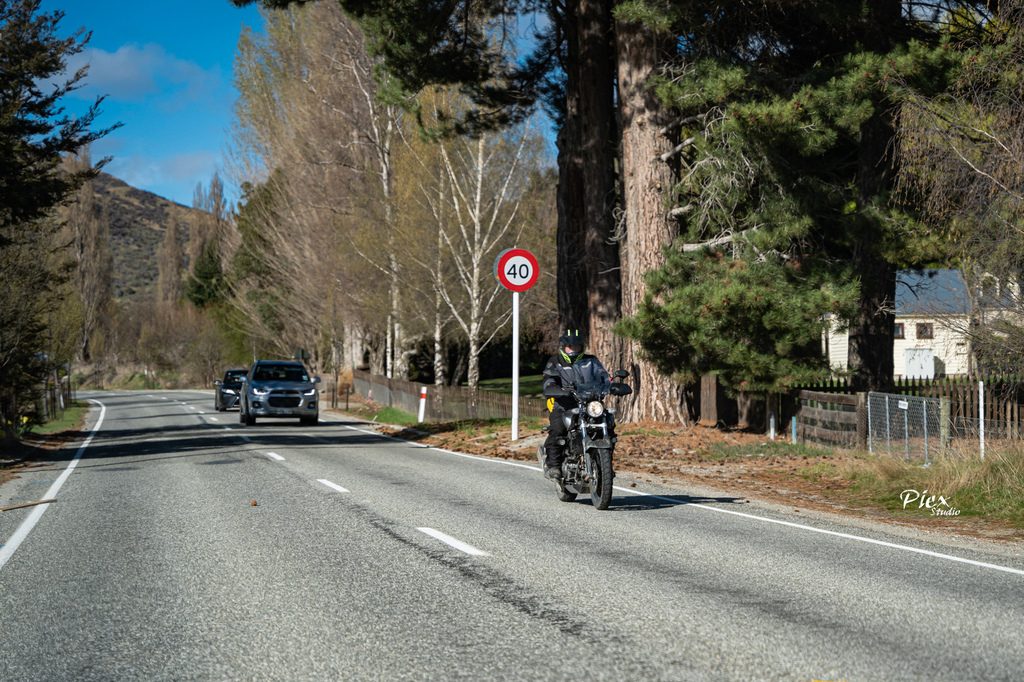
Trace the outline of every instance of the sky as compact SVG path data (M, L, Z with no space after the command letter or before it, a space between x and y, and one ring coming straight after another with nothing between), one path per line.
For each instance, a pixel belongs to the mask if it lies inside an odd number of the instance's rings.
M232 84L232 67L235 47L243 25L259 30L261 19L255 6L237 9L226 0L173 0L155 3L144 0L42 0L41 11L63 11L65 15L58 28L59 36L69 36L82 26L93 35L84 51L69 62L69 74L85 62L91 66L84 86L63 100L68 114L82 113L99 95L107 95L93 129L107 128L119 122L124 126L92 145L93 161L106 156L114 157L104 170L129 184L190 207L197 184L207 187L215 171L220 174L232 201L238 198L225 173L225 159L233 105L238 95Z

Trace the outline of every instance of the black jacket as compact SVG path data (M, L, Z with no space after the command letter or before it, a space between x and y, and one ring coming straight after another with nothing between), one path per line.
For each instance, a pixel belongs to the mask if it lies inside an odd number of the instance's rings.
M543 390L545 397L555 398L554 407L552 411L570 409L577 406L572 397L565 396L562 386L573 383L575 379L574 366L596 377L602 376L610 382L610 375L596 356L585 354L576 359L574 363L570 363L559 353L550 357L545 367L545 372L552 370L559 372L557 377L545 376L543 382Z

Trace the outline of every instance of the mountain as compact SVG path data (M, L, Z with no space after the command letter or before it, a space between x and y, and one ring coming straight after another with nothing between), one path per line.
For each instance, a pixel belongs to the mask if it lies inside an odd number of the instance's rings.
M185 251L192 223L203 212L171 201L147 191L137 189L117 178L102 172L93 182L96 201L110 216L110 239L113 256L113 292L116 299L123 300L156 296L158 275L157 251L163 240L167 226L177 221L182 249Z

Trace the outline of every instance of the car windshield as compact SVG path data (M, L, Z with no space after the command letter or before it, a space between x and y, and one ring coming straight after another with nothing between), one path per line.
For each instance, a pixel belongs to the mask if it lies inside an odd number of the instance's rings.
M306 370L295 365L260 365L256 370L254 380L257 381L307 382L310 380Z
M224 379L224 383L240 383L242 378L248 372L245 370L235 370L233 371L228 371L225 375Z

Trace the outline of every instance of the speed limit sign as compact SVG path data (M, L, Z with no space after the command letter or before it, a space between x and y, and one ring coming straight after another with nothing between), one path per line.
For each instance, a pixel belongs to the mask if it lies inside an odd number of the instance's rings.
M536 259L528 250L512 248L504 251L495 259L495 276L506 289L517 293L526 291L536 283L539 275L539 267Z

